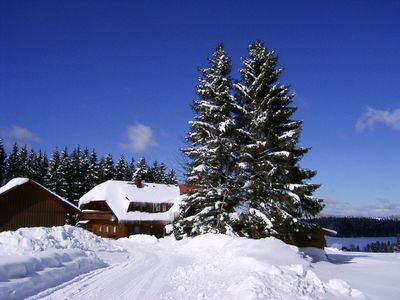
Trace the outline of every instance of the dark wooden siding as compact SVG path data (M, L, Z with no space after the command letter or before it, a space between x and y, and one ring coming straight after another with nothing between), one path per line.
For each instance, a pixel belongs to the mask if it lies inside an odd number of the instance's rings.
M125 235L128 236L135 234L144 234L153 235L157 237L158 238L164 237L165 235L165 223L158 221L134 221L136 222L131 221L133 222L128 222L124 223L125 225L126 230Z
M80 219L83 220L91 220L93 219L98 220L111 221L113 218L116 219L111 211L87 211L83 210L80 216Z
M81 210L86 210L88 209L93 210L106 211L110 211L110 209L105 200L99 200L97 201L92 201L88 203L82 204L80 207Z
M325 237L326 232L323 229L319 228L315 228L313 229L309 229L303 232L300 232L294 235L294 240L293 242L287 241L286 242L290 244L292 244L299 247L313 247L322 249L326 246Z
M134 234L147 234L156 236L158 238L165 237L165 225L163 222L155 221L144 221L126 222L110 221L95 219L91 219L87 224L83 224L82 227L90 231L99 236L109 238L115 238L128 237Z
M15 230L22 227L30 227L43 226L47 227L64 225L66 220L66 210L54 196L31 182L29 182L0 195L0 231L11 230Z

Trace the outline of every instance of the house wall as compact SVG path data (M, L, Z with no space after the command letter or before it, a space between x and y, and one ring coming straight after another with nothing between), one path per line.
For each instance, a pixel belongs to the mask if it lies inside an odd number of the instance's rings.
M138 221L132 222L134 221L130 222L126 222L125 225L125 236L129 236L135 234L144 234L153 235L157 237L157 238L161 238L165 236L165 226L166 224L160 221Z
M123 235L124 229L122 225L117 222L112 222L97 220L92 220L90 223L85 226L86 229L90 231L99 236L107 238L119 238L125 236Z
M22 227L31 227L42 226L47 227L64 225L66 220L66 210L58 201L54 199L55 197L30 182L29 182L0 195L0 231L11 230L15 230Z
M81 225L86 229L102 237L115 238L127 237L133 234L147 234L154 235L159 238L165 236L165 223L160 221L118 221L104 200L97 201L94 201L81 205L82 212L79 218L81 220L90 220L87 224ZM157 212L168 210L172 205L171 203L147 203L145 202L137 203L131 202L128 211Z
M107 238L115 238L128 237L134 234L147 234L156 236L158 238L165 237L165 225L163 222L155 221L146 221L126 222L110 221L95 219L90 219L90 222L82 226L83 227L88 230L99 236Z
M322 249L324 249L324 248L326 244L325 240L325 236L326 232L322 229L321 228L318 228L314 229L310 229L303 233L296 234L294 238L295 238L294 245L300 247L314 247Z

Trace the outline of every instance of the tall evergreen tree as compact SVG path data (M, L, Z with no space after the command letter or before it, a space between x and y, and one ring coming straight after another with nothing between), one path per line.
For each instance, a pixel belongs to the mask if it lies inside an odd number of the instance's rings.
M39 166L40 162L38 159L36 152L32 149L31 149L28 156L27 161L27 177L37 182L39 181Z
M241 207L245 208L240 215L239 221L234 225L234 229L238 234L255 238L265 237L271 234L290 241L295 227L302 227L302 223L296 222L297 218L313 216L320 212L323 206L322 201L311 194L320 186L306 182L315 175L315 171L302 168L297 164L307 152L307 148L297 146L300 134L302 122L290 118L296 110L292 105L293 95L289 93L289 88L278 81L282 70L277 68L277 56L265 48L261 42L256 41L249 46L249 56L243 62L243 67L240 71L241 81L235 85L236 94L241 108L237 118L238 134L240 142L236 151L239 156L237 167L238 178L237 182L238 188L241 192Z
M87 181L86 180L89 170L90 163L89 159L90 153L89 155L89 150L86 146L82 151L79 163L79 167L80 171L79 178L80 183L79 198L84 194L90 190L90 188Z
M128 177L129 179L127 180L133 180L133 174L135 173L136 169L135 161L132 157L131 160L129 164L128 173Z
M4 147L3 142L0 138L0 186L2 186L5 182L4 183L5 179L6 163L6 160L7 156Z
M68 200L76 200L80 198L82 189L83 181L83 175L81 171L81 157L82 153L79 146L73 150L69 158L68 173L67 177L68 187Z
M145 158L143 157L141 157L138 161L136 167L136 169L134 175L142 180L146 182L150 182L151 178L149 175L149 166L148 166Z
M164 183L164 185L167 181L167 168L165 164L166 163L161 162L159 165L158 171L159 183Z
M179 238L184 235L191 236L207 232L222 233L230 232L232 229L229 221L234 209L236 198L232 191L234 164L233 154L234 140L234 120L233 116L236 109L236 104L231 92L231 81L230 77L231 61L220 44L209 61L209 67L201 70L202 74L196 92L200 99L194 101L192 107L196 114L195 121L190 123L191 128L186 140L192 145L182 151L191 159L187 170L188 182L200 186L198 190L184 200L181 206L180 220L174 224L174 233Z
M28 157L28 153L27 146L25 145L23 146L22 146L18 154L18 168L17 177L28 177L29 179L29 174Z
M96 149L92 149L91 154L90 152L89 165L88 170L85 178L85 182L87 186L87 190L89 190L96 186L97 184L101 183L101 179L100 168L98 161L97 154L95 150Z
M115 169L116 174L115 177L116 180L121 180L126 181L131 180L131 178L128 165L126 163L123 155L121 155L116 164Z
M68 200L72 200L71 187L71 176L70 159L68 149L69 148L65 147L64 148L60 155L60 163L57 171L59 175L59 178L61 182L61 190L59 194L61 196L67 199Z
M37 181L38 183L44 185L45 185L45 180L47 172L48 166L48 159L46 153L42 153L42 152L40 149L39 152L37 154L37 158L39 162L38 167L37 176L38 174Z
M171 170L166 174L166 178L164 183L169 184L177 184L177 180L176 175L174 170L173 169Z
M160 168L159 164L157 160L156 160L154 161L153 161L152 165L149 169L149 182L157 183L161 183L162 181L162 177L160 172Z
M113 159L111 154L107 154L106 156L101 159L100 164L100 174L101 182L116 178L115 177L115 168Z
M17 143L14 143L12 147L11 151L6 162L6 166L5 179L6 182L14 178L19 176L19 149Z
M61 195L62 189L62 179L63 181L60 171L60 166L61 162L60 155L58 148L56 148L53 152L51 157L50 160L45 180L45 185L52 191L59 195Z

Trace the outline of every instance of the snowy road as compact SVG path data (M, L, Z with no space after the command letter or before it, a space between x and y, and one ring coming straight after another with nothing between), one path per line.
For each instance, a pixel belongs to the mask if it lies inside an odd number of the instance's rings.
M159 299L165 291L169 289L166 278L175 270L179 262L174 260L178 259L166 250L155 245L147 244L127 244L123 245L130 252L116 254L115 257L103 257L104 260L113 263L110 267L93 271L92 273L85 274L59 286L52 288L28 299L118 299Z

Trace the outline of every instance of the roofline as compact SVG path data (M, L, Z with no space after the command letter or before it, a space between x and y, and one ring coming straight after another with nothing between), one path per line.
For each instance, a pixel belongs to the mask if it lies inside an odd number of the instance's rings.
M76 213L81 213L81 210L76 206L66 199L57 194L49 189L45 187L33 180L29 179L28 183L29 182L33 182L31 183L35 184L41 188L47 191L57 198L63 203L60 204L68 206Z
M53 192L49 189L45 187L33 180L29 178L25 178L29 180L21 184L17 185L14 186L3 193L1 194L6 194L11 191L19 187L20 186L22 186L31 182L32 183L42 189L48 192L58 199L61 203L60 204L64 206L67 206L71 209L77 214L81 212L81 210L73 204L71 203L66 199Z

